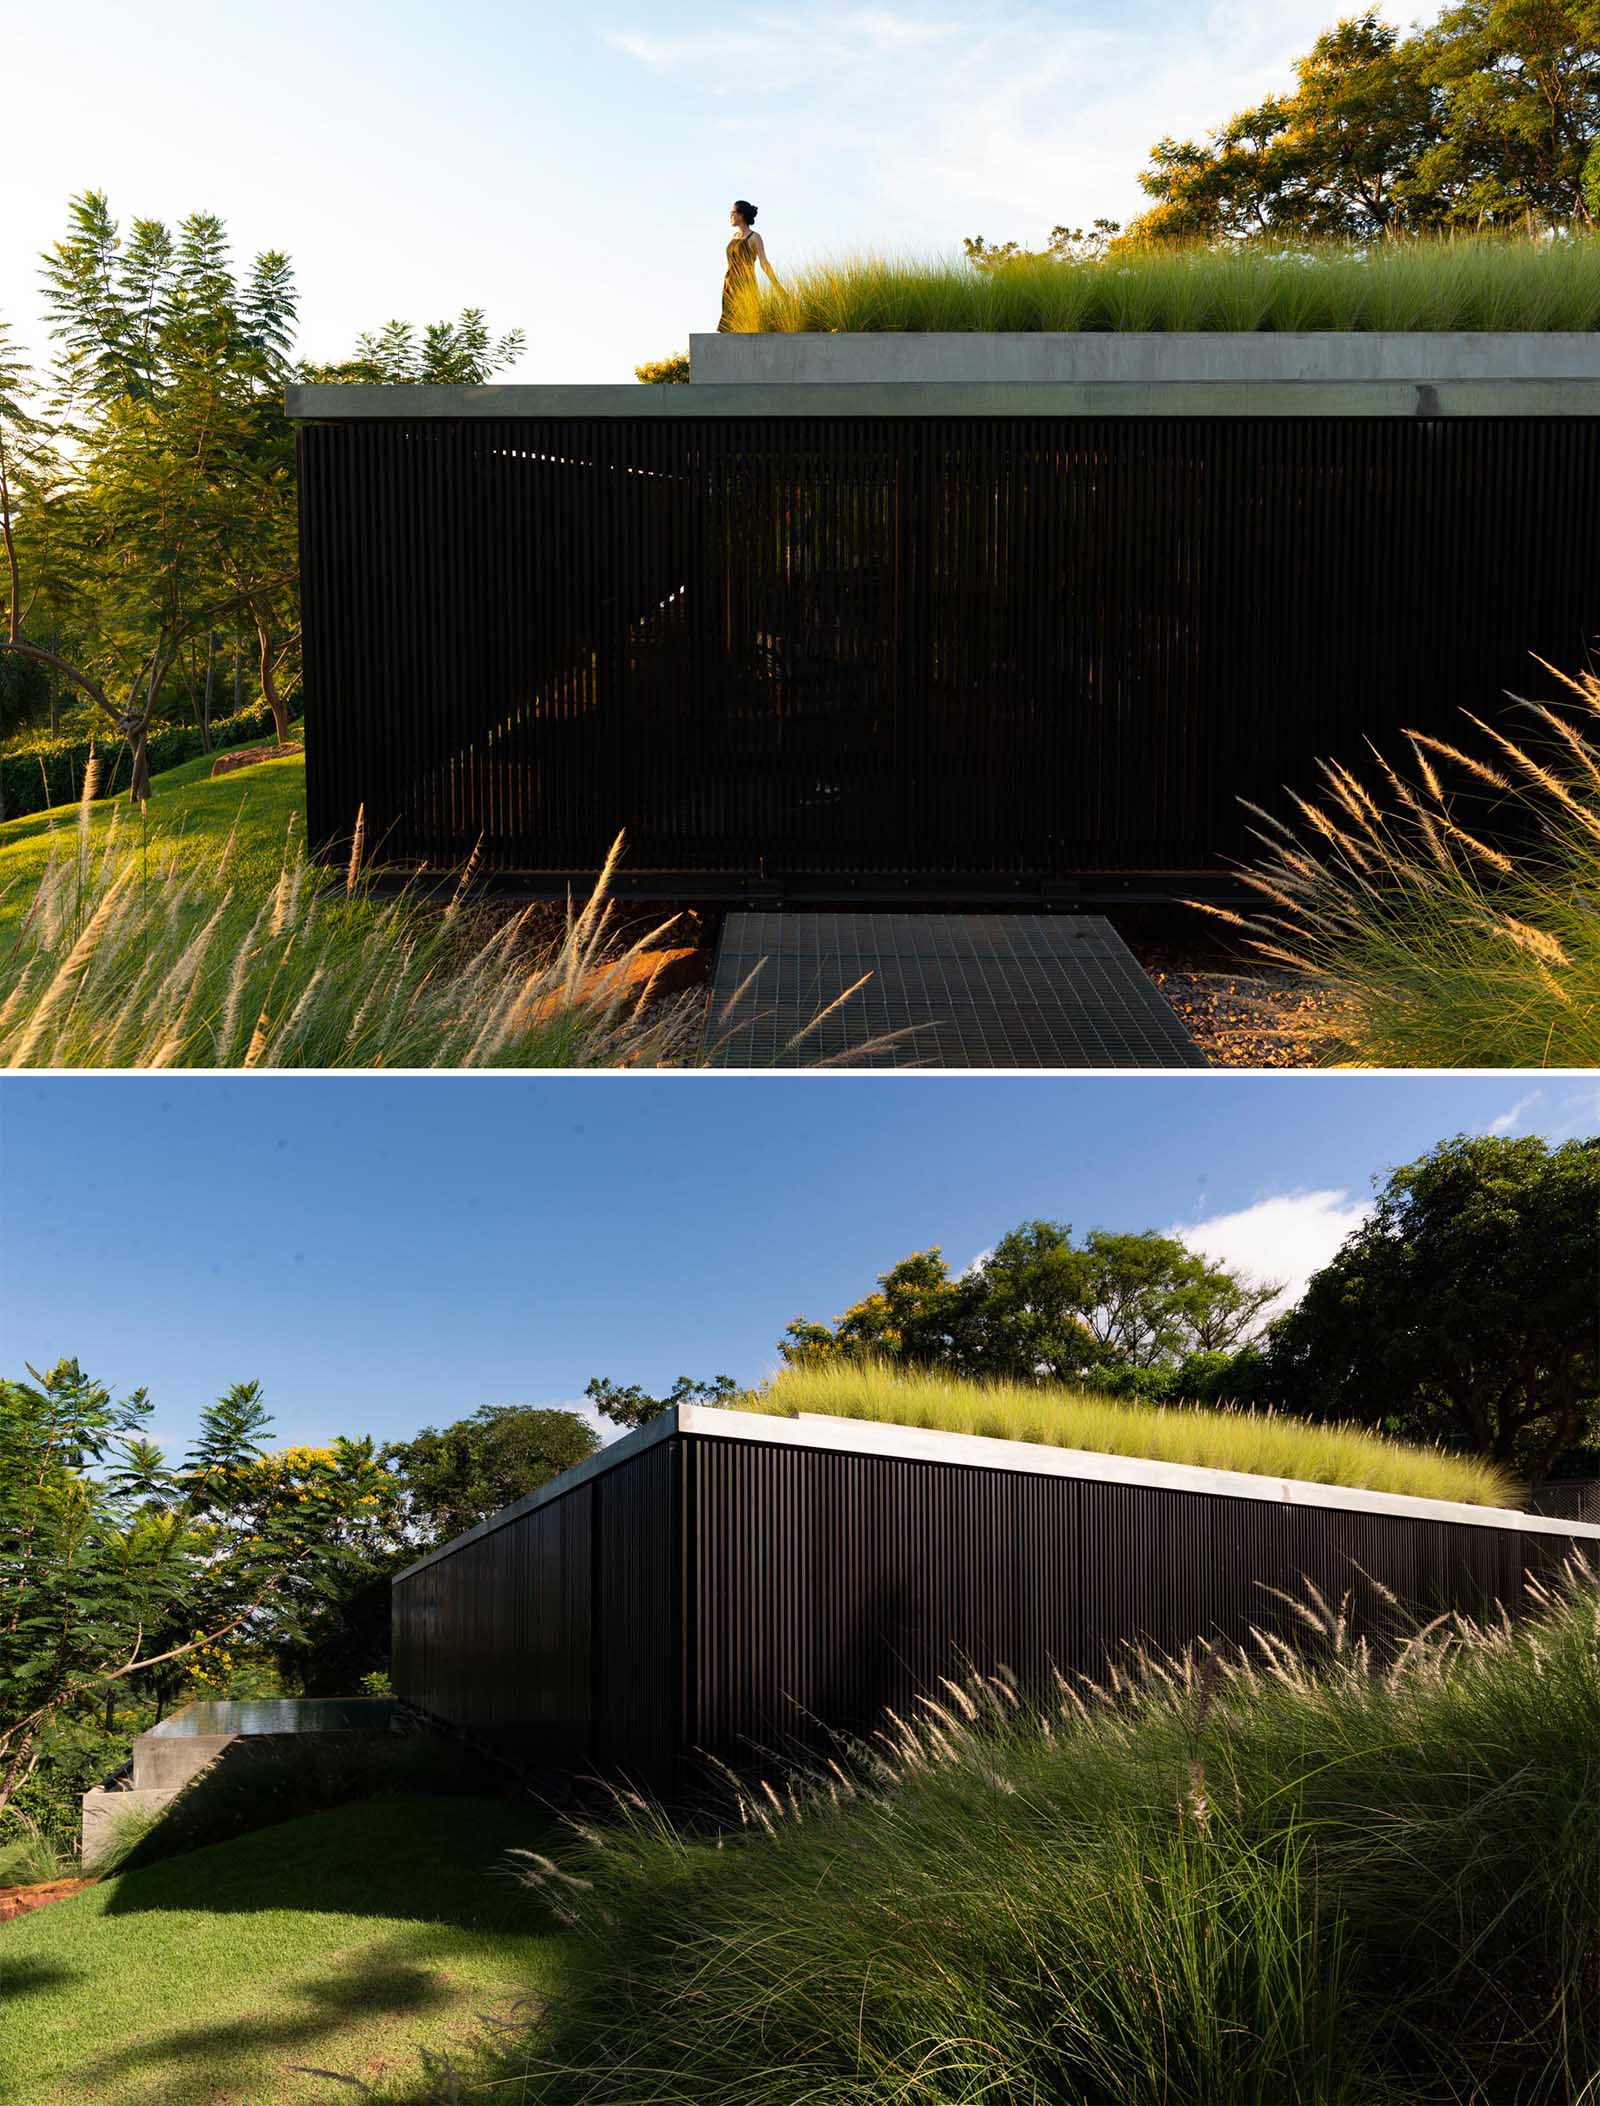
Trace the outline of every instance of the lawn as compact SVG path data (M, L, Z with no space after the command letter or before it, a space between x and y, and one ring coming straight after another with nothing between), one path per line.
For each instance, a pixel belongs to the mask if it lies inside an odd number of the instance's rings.
M765 331L1293 331L1444 330L1567 332L1600 329L1600 236L1541 241L1499 236L1403 239L1368 248L1348 243L1275 240L1227 249L1155 247L1084 262L1035 257L980 271L961 258L919 259L872 255L826 260L795 271L782 291L764 290L743 319L745 329Z
M737 1409L788 1416L806 1412L1382 1491L1489 1505L1514 1505L1513 1489L1497 1468L1477 1458L1404 1444L1354 1426L1314 1424L1272 1412L1153 1406L1060 1387L967 1381L932 1373L902 1373L888 1366L844 1361L789 1368L737 1401Z
M237 821L238 828L231 868L241 890L269 893L278 876L291 823L300 838L305 827L305 764L303 755L267 761L209 780L215 756L201 756L153 778L148 815L143 818L125 795L94 804L90 821L91 842L102 845L114 811L122 841L136 846L145 840L172 843L183 870L216 862ZM0 937L15 926L27 909L49 858L51 834L76 833L80 809L76 802L0 823Z
M416 2078L419 2045L437 2051L475 2041L477 2012L508 2014L514 1999L538 1992L552 1972L554 1945L542 1903L497 1869L507 1849L537 1843L545 1821L530 1803L460 1797L387 1798L364 1801L281 1824L114 1878L0 1928L6 2023L0 2031L0 2096L24 2106L83 2102L226 2106L351 2096L354 2088L297 2069L324 2068L379 2087Z
M620 842L584 908L570 919L558 901L499 911L461 884L447 908L410 893L385 900L306 859L303 757L262 762L212 781L203 757L155 777L148 815L119 799L28 815L0 825L0 1063L15 1066L395 1067L675 1065L697 1057L704 1002L694 990L674 995L652 983L673 925L620 927L607 893Z

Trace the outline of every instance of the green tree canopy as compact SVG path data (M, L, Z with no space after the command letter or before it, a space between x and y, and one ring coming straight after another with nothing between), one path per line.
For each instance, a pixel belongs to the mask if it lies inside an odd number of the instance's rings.
M1039 1220L1018 1225L966 1273L952 1278L939 1248L913 1254L879 1276L878 1287L828 1326L800 1316L791 1323L778 1349L791 1364L867 1356L919 1367L940 1367L975 1378L1069 1382L1105 1369L1173 1367L1194 1353L1232 1353L1251 1335L1278 1288L1211 1263L1177 1239L1153 1232L1091 1231L1078 1243L1069 1224Z
M120 1400L68 1359L26 1381L0 1381L0 1812L31 1771L49 1721L134 1675L146 1676L244 1626L258 1633L291 1631L305 1611L328 1594L384 1478L367 1444L346 1443L289 1471L261 1452L268 1424L256 1384L237 1385L207 1410L187 1468L172 1472L144 1430L151 1404L141 1389Z
M681 1375L666 1394L659 1396L648 1393L639 1385L619 1385L603 1377L591 1378L585 1389L600 1415L630 1431L649 1422L681 1404L698 1402L713 1406L724 1404L736 1394L737 1385L730 1376L718 1376L706 1381Z
M591 1426L575 1412L515 1405L485 1405L472 1415L440 1429L423 1428L411 1440L386 1444L381 1459L402 1487L404 1524L413 1544L426 1545L447 1540L595 1453L600 1443Z
M1272 1328L1268 1385L1285 1406L1310 1416L1377 1425L1401 1436L1473 1451L1539 1477L1563 1451L1593 1439L1600 1428L1600 1340L1597 1335L1597 1285L1600 1280L1600 1141L1549 1145L1540 1139L1465 1135L1446 1142L1389 1176L1372 1216L1310 1282L1300 1304Z
M1179 241L1271 235L1368 237L1441 228L1597 222L1585 176L1600 136L1600 0L1463 0L1428 27L1403 35L1371 9L1328 29L1297 64L1294 89L1236 113L1202 140L1159 140L1139 181L1153 204L1127 231L1132 241Z
M334 383L479 385L519 359L527 346L524 332L516 327L495 339L483 309L467 307L455 321L441 320L425 325L420 334L412 323L393 318L380 329L361 334L352 357L330 364L302 363L298 374L303 380Z

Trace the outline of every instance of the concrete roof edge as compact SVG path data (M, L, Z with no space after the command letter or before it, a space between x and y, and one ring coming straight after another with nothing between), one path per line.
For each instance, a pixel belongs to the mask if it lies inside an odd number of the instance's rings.
M1554 1533L1600 1542L1600 1526L1465 1503L1003 1439L898 1426L885 1422L805 1415L790 1418L692 1405L679 1408L679 1431L685 1434L925 1461L1252 1499L1269 1503L1369 1512L1534 1533Z
M1374 418L1430 421L1503 416L1600 417L1600 378L1482 380L1258 380L966 382L826 381L703 383L692 387L596 384L459 387L292 384L285 391L286 415L300 424L467 422L494 419L690 421L694 420L871 417L1255 417Z

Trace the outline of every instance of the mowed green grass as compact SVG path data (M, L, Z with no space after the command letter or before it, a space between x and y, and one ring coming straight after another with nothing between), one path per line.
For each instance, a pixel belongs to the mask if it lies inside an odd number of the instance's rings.
M123 795L94 804L90 824L90 840L98 850L115 813L120 844L137 848L141 841L175 845L180 868L216 862L236 824L238 831L228 873L240 892L260 895L271 890L278 877L291 824L297 841L303 838L305 823L305 761L301 755L266 761L210 781L214 756L203 756L154 777L147 815ZM17 924L31 902L50 855L53 833L64 853L74 852L80 811L75 802L0 823L0 937Z
M879 1364L842 1362L789 1368L737 1401L736 1409L786 1416L813 1413L1402 1494L1497 1506L1515 1504L1512 1486L1494 1466L1474 1457L1403 1444L1355 1426L1314 1424L1278 1413L1151 1405L1060 1387L966 1381L935 1373L907 1373Z
M538 1993L553 1971L555 1943L541 1902L500 1868L507 1849L537 1843L547 1823L529 1801L392 1796L321 1812L110 1879L0 1928L0 2097L16 2106L157 2106L239 2106L360 2095L298 2066L337 2072L379 2089L416 2081L419 2045L438 2051L471 2046L481 2034L476 2013L512 2017L515 1999Z

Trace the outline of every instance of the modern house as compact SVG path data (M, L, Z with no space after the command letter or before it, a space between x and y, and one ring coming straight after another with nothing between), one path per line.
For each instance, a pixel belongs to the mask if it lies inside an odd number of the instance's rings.
M679 901L1046 906L1189 891L1250 845L1242 798L1274 803L1328 754L1356 764L1412 728L1453 739L1463 706L1488 716L1541 679L1531 654L1573 666L1600 628L1600 580L1585 531L1600 496L1600 337L1568 335L776 336L695 339L690 386L291 387L299 438L310 836L341 854L360 807L371 852L393 868L447 870L466 861L533 890L591 877L618 833L627 835L626 884Z
M1349 1592L1359 1628L1392 1632L1396 1616L1520 1607L1528 1578L1553 1575L1573 1552L1600 1562L1600 1526L1498 1509L844 1419L679 1406L404 1570L393 1583L392 1681L400 1699L484 1747L539 1770L622 1771L669 1787L692 1777L705 1754L736 1763L764 1750L826 1747L835 1733L866 1734L950 1674L1005 1669L1024 1691L1058 1672L1098 1677L1134 1644L1172 1652L1200 1639L1245 1644L1254 1628L1305 1636L1286 1601L1308 1581L1333 1603Z

